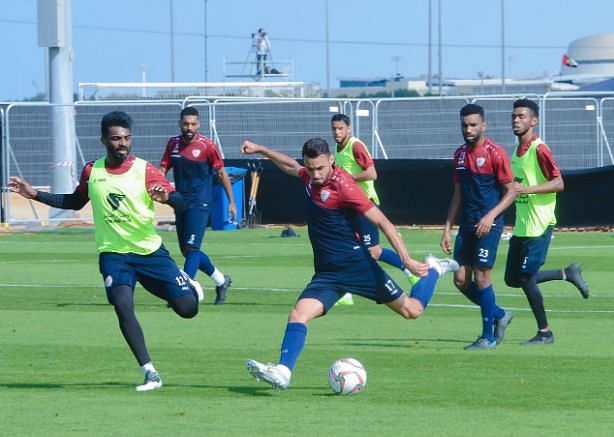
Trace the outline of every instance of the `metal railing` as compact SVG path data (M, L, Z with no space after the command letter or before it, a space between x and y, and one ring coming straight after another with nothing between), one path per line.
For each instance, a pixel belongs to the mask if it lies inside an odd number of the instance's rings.
M193 96L181 100L107 101L79 101L74 104L77 160L75 164L77 175L85 163L105 154L100 139L100 120L106 112L122 109L134 118L133 135L133 152L157 166L169 137L179 134L178 123L180 110L188 105L198 108L201 115L201 132L213 138L227 159L240 159L239 146L244 139L250 139L297 158L306 139L316 136L331 140L330 119L335 112L344 112L352 119L354 135L362 139L376 159L451 159L454 151L463 141L460 129L459 109L470 101L484 106L487 125L486 135L511 152L515 139L511 129L512 103L518 96L500 95L494 96L381 99L314 99L231 97L220 98ZM531 95L540 105L539 135L551 148L561 168L565 170L599 167L614 164L614 155L611 148L614 142L614 94L549 93L545 95ZM4 221L9 223L35 221L48 216L38 207L21 208L19 215L10 205L16 200L6 190L8 175L21 175L37 187L51 186L51 104L42 102L34 103L8 103L0 107L0 127L2 131L2 147L1 151Z

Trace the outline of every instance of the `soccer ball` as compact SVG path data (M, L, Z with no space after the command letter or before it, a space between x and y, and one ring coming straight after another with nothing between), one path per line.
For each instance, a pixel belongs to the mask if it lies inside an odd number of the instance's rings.
M330 367L328 374L328 382L330 387L334 393L342 395L352 395L360 393L365 389L367 382L367 375L364 367L358 360L351 358L346 358L335 361Z

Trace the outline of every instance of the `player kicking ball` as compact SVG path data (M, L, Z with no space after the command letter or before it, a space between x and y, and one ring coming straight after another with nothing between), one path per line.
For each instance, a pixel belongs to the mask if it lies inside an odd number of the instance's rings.
M265 381L278 390L286 389L290 383L292 372L305 343L308 323L314 319L325 315L346 291L386 305L393 311L406 319L416 319L421 316L432 297L438 280L444 273L457 270L459 265L453 260L440 260L430 255L422 262L412 259L394 226L357 185L351 175L334 165L334 158L325 139L312 138L303 145L302 154L305 163L304 168L290 157L246 140L241 147L242 154L260 154L272 160L282 171L299 178L306 188L308 233L313 250L315 273L311 281L302 292L290 314L282 343L279 364L275 365L249 360L246 365L249 373L257 379ZM407 269L420 278L408 296L373 258L366 247L358 240L351 224L355 214L362 214L383 232Z

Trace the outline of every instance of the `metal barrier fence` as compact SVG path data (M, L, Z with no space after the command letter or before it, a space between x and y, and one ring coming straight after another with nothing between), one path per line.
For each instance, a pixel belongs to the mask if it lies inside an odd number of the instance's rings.
M104 154L100 139L100 120L106 112L122 109L134 118L133 135L133 150L135 154L157 165L169 137L179 134L178 122L180 110L186 106L195 106L201 114L201 132L215 139L226 159L240 158L239 145L246 138L297 158L306 139L317 136L331 140L330 119L333 113L344 112L352 118L354 134L366 143L375 159L451 159L453 152L463 141L460 130L459 109L470 101L484 106L488 128L486 134L511 152L515 138L511 130L512 103L516 96L477 96L473 98L449 97L386 99L353 99L219 98L189 97L184 100L160 101L81 101L74 104L77 162L73 163L76 180L84 164ZM598 167L614 164L611 148L614 137L614 92L606 96L574 93L554 93L528 96L540 103L539 135L550 145L561 168L565 170ZM47 103L11 103L0 107L0 128L2 132L2 147L1 158L3 197L3 221L7 223L42 221L48 216L44 206L31 204L20 208L12 208L17 199L6 191L8 175L20 175L37 187L49 187L51 179L51 105ZM91 220L87 212L76 216L77 220Z

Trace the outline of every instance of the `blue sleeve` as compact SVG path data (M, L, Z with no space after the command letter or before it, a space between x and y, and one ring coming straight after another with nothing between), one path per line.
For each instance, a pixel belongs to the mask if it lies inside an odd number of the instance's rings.
M184 199L182 195L177 191L174 191L170 193L168 200L166 203L170 206L176 211L179 211L183 209L184 205Z

